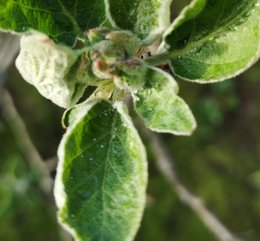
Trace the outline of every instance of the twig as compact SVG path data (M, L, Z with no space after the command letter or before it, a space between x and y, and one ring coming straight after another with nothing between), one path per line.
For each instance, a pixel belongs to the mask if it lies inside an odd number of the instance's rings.
M0 73L6 71L9 66L13 61L14 58L18 51L19 47L19 39L20 39L17 35L13 35L9 33L4 32L0 32L0 47L1 45L0 52Z
M42 176L40 184L43 191L49 196L51 195L52 181L48 171L40 155L32 142L27 130L22 119L17 111L15 107L11 96L7 90L2 89L0 93L0 103L3 114L4 117L9 124L11 128L17 144L25 157L29 162L32 167L35 167L41 171Z
M204 224L215 236L218 240L223 241L242 241L239 238L234 236L218 219L213 213L206 208L201 199L193 194L182 184L174 170L173 165L173 161L161 140L159 136L153 133L146 129L145 134L151 142L152 149L155 154L156 159L156 163L159 169L166 179L170 184L173 190L181 200L184 203L192 209L201 220Z

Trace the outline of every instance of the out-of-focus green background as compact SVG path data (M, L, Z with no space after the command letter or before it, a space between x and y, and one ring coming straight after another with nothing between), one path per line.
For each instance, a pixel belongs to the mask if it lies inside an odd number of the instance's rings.
M175 160L176 170L184 184L194 193L201 197L208 208L214 212L225 225L236 234L249 241L260 241L260 63L258 63L243 74L235 79L212 85L199 85L179 80L180 94L189 104L195 115L198 123L198 128L191 137L177 137L170 135L161 135ZM41 179L40 170L30 165L18 143L12 125L0 109L0 241L69 241L56 223L56 212L53 197L45 194L39 184ZM149 165L149 175L148 200L141 228L137 236L136 241L215 241L215 238L189 208L182 204L155 166L154 159L148 147ZM15 68L11 66L4 86L11 92L16 106L26 125L31 137L43 159L47 160L55 156L57 147L64 131L61 126L60 122L62 110L44 98L31 86L21 79ZM184 2L176 1L174 13L178 12Z

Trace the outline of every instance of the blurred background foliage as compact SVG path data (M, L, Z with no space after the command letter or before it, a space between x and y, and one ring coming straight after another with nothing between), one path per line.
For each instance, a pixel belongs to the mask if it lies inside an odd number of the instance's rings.
M165 144L169 149L175 161L175 168L182 181L192 192L201 197L208 208L214 212L225 225L236 234L249 241L260 241L260 94L260 62L235 79L211 85L199 85L179 80L180 94L189 104L195 115L198 123L198 128L191 137L177 137L170 135L162 135ZM41 174L40 170L30 164L26 158L18 143L12 123L4 116L4 112L0 109L0 241L61 241L70 240L60 229L56 221L56 213L54 201L52 196L46 195L40 186ZM209 232L193 212L181 202L156 168L154 158L149 147L149 140L144 139L148 149L149 165L149 175L148 200L141 228L137 236L136 241L216 241L215 237ZM44 98L31 86L21 79L14 66L10 66L5 85L12 95L16 106L36 147L44 160L54 157L63 132L60 122L62 110ZM187 1L176 1L173 16L180 10ZM52 170L50 175L54 176L56 172Z

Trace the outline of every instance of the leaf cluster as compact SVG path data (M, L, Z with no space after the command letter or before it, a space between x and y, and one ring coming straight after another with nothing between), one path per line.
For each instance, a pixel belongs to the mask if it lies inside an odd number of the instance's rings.
M67 129L58 150L59 162L54 192L59 212L59 222L78 240L101 240L112 241L133 240L139 226L145 203L145 193L147 182L147 163L144 147L128 113L124 100L126 95L132 95L135 110L146 126L153 131L178 135L190 135L196 127L195 118L185 101L178 95L179 89L172 73L185 80L201 83L210 83L233 77L246 70L260 57L260 0L193 0L171 24L170 19L170 10L171 0L140 0L124 1L120 0L72 1L59 0L55 1L0 1L1 10L0 23L1 29L21 34L21 51L16 61L16 65L23 78L35 87L45 97L66 110L62 122ZM83 101L81 99L88 86L94 86L95 90L90 97Z

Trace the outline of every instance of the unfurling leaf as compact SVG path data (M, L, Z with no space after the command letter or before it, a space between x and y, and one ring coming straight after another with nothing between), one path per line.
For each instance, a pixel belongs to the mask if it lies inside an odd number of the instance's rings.
M73 105L78 101L86 87L86 82L84 80L76 80L72 78L67 78L70 70L79 57L79 53L65 46L58 46L46 36L38 33L31 35L21 37L21 50L16 62L16 66L24 79L31 84L35 86L38 90L45 98L49 99L61 107L67 108Z
M178 91L178 87L175 81L172 76L161 70L153 67L149 67L146 75L144 87L138 90L133 90L132 94L134 101L135 110L144 121L145 125L149 128L155 131L165 133L170 133L178 135L190 135L196 127L196 122L191 111L186 103L177 95Z
M182 13L165 33L165 44L172 67L175 74L184 79L196 82L205 83L219 81L233 77L244 71L257 61L260 55L260 0L199 0L194 0L191 5L184 9Z
M59 163L55 185L55 196L57 204L59 208L59 219L61 224L79 241L93 241L97 240L110 241L131 241L135 235L139 226L143 211L145 202L145 193L147 181L147 166L144 147L122 103L117 102L113 105L109 102L101 100L96 100L86 103L86 107L77 113L80 115L73 120L62 140L58 153L59 159Z

